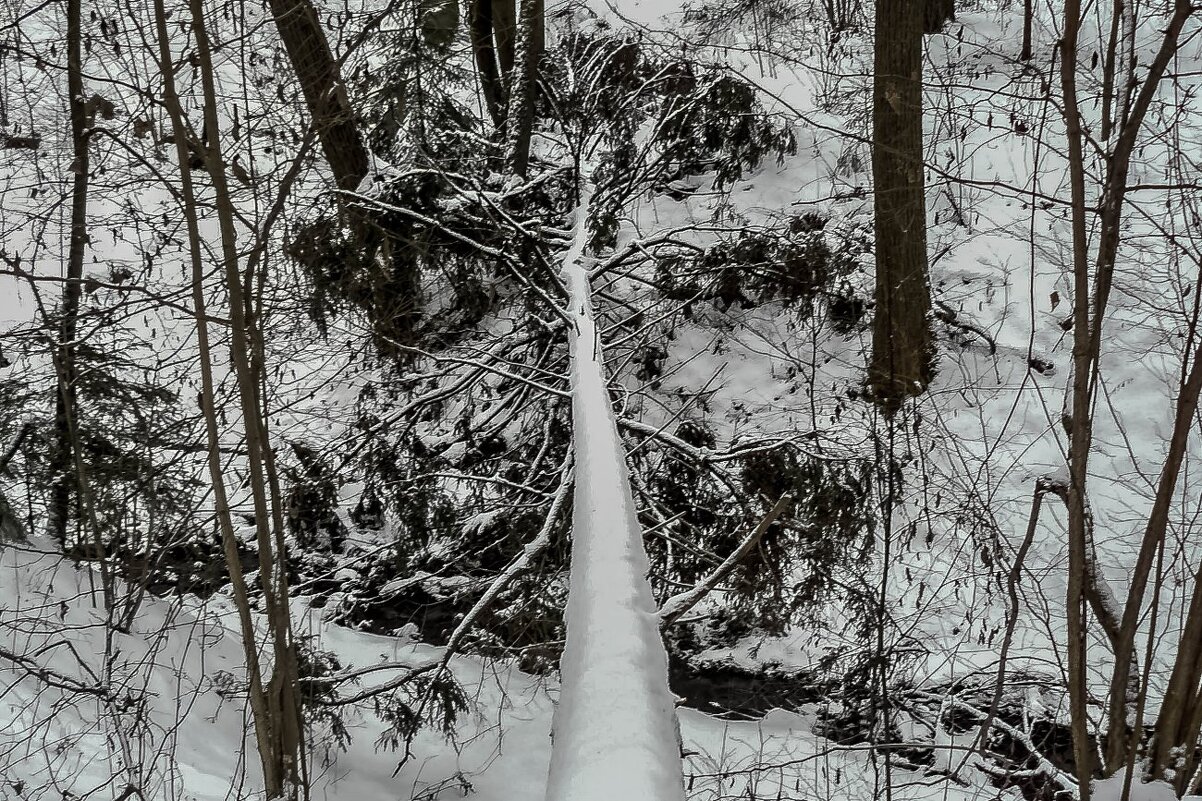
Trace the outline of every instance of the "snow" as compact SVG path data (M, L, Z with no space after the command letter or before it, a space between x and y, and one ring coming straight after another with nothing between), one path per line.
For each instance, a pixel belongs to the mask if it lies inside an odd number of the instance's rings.
M570 589L565 618L567 637L560 667L562 686L554 720L552 751L546 797L550 801L611 801L618 798L669 801L685 797L673 693L668 688L666 655L647 574L649 565L634 504L623 447L614 418L594 316L584 250L588 230L589 196L587 188L576 212L573 244L564 259L563 273L569 292L571 375L575 478Z
M147 801L224 801L261 798L250 732L236 622L229 602L219 596L206 603L146 598L134 630L106 641L104 616L90 587L95 577L35 543L28 546L7 546L0 550L0 649L22 652L59 676L97 687L96 675L116 691L117 704L52 687L0 657L0 799L7 801L61 801L65 797L117 798L133 782ZM400 755L377 745L383 728L367 701L341 710L352 740L345 752L338 749L321 723L310 740L314 799L457 798L462 793L476 801L534 801L544 796L552 746L558 751L565 737L547 738L552 721L562 726L564 695L554 680L523 675L508 665L455 657L449 665L475 706L457 726L453 748L434 732L423 732L414 744L414 758L397 770ZM761 721L727 722L687 709L680 711L689 798L818 798L847 801L879 796L868 754L860 747L840 748L811 732L816 707L796 712L775 709ZM345 668L390 665L372 677L382 684L409 666L441 658L443 650L400 638L367 634L333 626L298 602L294 617L320 648L334 651ZM897 767L897 801L994 801L1000 792L986 786L965 786ZM640 762L625 762L624 742L614 736L616 758L604 766L616 779ZM595 701L617 704L638 688L623 679ZM612 798L680 799L684 791L676 783L665 796L606 796ZM675 731L666 733L673 761L680 764ZM629 709L627 723L644 725L639 710ZM1004 801L1020 801L1014 791L1005 791ZM127 692L134 704L122 705Z
M681 798L671 700L661 693L662 651L642 577L646 570L607 395L580 244L587 204L577 212L575 244L564 270L575 295L576 417L596 423L577 430L590 472L577 474L577 566L588 555L606 567L575 577L565 686L466 658L450 662L477 707L460 727L461 751L423 734L414 759L394 778L398 756L375 748L382 726L365 703L345 712L354 739L348 753L322 753L314 798L453 797L463 776L481 801L540 798L550 769L549 798L592 798L590 787L610 787L605 798ZM954 157L956 174L1018 187L1021 191L957 187L971 225L949 224L947 186L932 187L929 215L939 297L995 337L999 352L947 349L933 393L918 404L941 438L930 442L932 483L949 497L982 498L980 512L1003 555L1021 542L1032 485L1038 476L1066 476L1058 418L1072 340L1059 327L1069 303L1059 209L1027 209L1023 192L1063 193L1063 163L1005 127L1007 114L1039 114L1037 88L1014 78L1005 43L1014 41L1016 16L972 11L961 14L962 35L928 39L931 161ZM94 575L50 555L6 547L0 562L0 644L76 680L101 675L114 686L149 687L144 730L103 703L49 687L0 659L0 798L118 797L135 760L147 799L222 799L255 795L254 759L244 758L246 711L236 688L241 656L222 599L178 605L149 598L132 634L106 636L89 592ZM1158 473L1176 366L1177 286L1185 280L1138 217L1130 234L1140 243L1126 252L1105 358L1108 413L1099 414L1098 451L1091 461L1101 560L1121 597L1131 549L1149 494L1141 478ZM849 410L839 424L826 423L841 405L831 388L847 386L860 366L857 337L805 342L778 308L765 307L739 314L700 309L723 326L681 325L668 359L681 367L663 381L667 392L713 385L710 415L723 440L821 428L830 442L845 448L840 429L860 425ZM906 670L919 687L993 675L997 643L983 638L1002 616L991 576L977 565L975 536L944 510L920 531L915 547L897 555L892 581L895 618L922 653ZM726 724L688 710L681 713L690 797L862 798L879 796L868 758L813 736L807 715L777 710L759 723ZM750 175L730 197L640 201L634 227L652 232L681 220L741 216L752 221L792 203L822 202L867 182L863 171L838 172L841 155L856 148L837 115L814 112L825 88L804 68L764 76L734 47L731 65L771 89L817 124L799 129L800 157ZM1063 641L1063 513L1050 501L1023 574L1024 609L1010 657L1011 669L1055 672ZM701 656L753 669L766 663L810 667L841 647L854 647L845 610L832 608L781 638L752 637ZM280 412L279 430L329 432L330 420L353 406L354 384L326 381L333 367L306 362L305 345L279 336L271 361L300 365L296 396L315 390L335 401L307 419L303 408ZM306 626L349 667L441 658L439 649L339 629L309 613ZM997 795L974 775L969 787L899 770L895 797L963 799ZM0 328L35 317L27 282L0 274ZM4 193L4 235L11 253L26 250L20 215L35 203ZM1177 537L1188 545L1199 492L1195 470L1183 481ZM653 28L668 7L654 0L621 0L618 12ZM1133 180L1156 179L1166 156L1154 144ZM639 425L658 431L674 419L676 410L640 410ZM816 364L806 400L784 368ZM857 200L844 198L825 210L846 221L864 213ZM1101 687L1109 676L1105 648L1097 647L1089 668ZM1167 799L1165 785L1135 785L1135 801ZM1057 715L1056 691L1032 699L1033 712ZM1095 784L1098 801L1119 799L1114 778ZM860 64L836 65L846 84L863 78ZM963 122L967 136L935 128L936 118ZM972 736L939 731L935 738L954 747ZM216 675L235 675L235 692L221 695ZM1036 375L1026 365L1033 354L1053 367ZM964 771L958 753L948 752L937 763ZM145 208L176 210L148 191ZM656 795L640 794L626 784L631 773ZM547 736L555 696L555 761ZM401 575L387 589L392 592L424 576ZM49 141L43 169L58 175ZM1145 209L1162 207L1164 198L1147 192ZM1159 677L1153 675L1149 714L1155 712ZM464 456L460 443L444 454L450 463ZM359 575L348 565L335 574L348 582ZM170 276L170 251L155 269ZM1193 69L1198 54L1186 52L1183 70ZM38 268L51 275L58 267L49 257ZM1188 140L1197 126L1183 120Z

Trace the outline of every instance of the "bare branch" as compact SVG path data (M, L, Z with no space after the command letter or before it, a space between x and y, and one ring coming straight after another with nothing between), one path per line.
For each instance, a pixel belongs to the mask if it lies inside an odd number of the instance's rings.
M768 513L744 539L725 561L688 591L669 598L663 605L658 613L661 629L670 626L676 622L697 603L712 591L756 546L768 529L794 501L792 493L785 493L776 503Z

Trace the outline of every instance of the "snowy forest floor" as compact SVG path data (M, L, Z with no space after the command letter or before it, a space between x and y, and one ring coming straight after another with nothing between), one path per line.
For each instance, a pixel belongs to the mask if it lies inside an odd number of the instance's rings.
M147 799L210 801L254 796L256 765L245 762L253 747L244 688L240 683L242 653L229 604L147 599L130 633L112 633L94 599L90 574L33 544L7 547L0 553L0 623L5 635L0 647L30 660L6 667L0 694L0 799L119 797L128 786ZM509 666L459 656L450 663L472 706L448 738L425 730L414 743L412 757L396 772L402 755L378 742L384 730L368 701L337 710L351 742L342 749L327 724L318 723L311 739L313 798L477 798L487 801L542 798L549 758L551 710L558 691L554 680L531 677ZM791 711L777 710L756 721L726 721L687 709L681 710L688 788L691 799L857 799L880 796L885 779L863 747L837 747L811 732L818 706ZM324 624L319 611L297 606L298 632L315 637L346 666L397 665L377 676L381 680L441 653L435 648ZM969 769L964 780L893 767L891 781L895 799L972 799L997 797L998 791ZM113 637L113 658L104 664L105 636ZM36 662L36 674L23 669ZM973 734L959 736L966 746Z

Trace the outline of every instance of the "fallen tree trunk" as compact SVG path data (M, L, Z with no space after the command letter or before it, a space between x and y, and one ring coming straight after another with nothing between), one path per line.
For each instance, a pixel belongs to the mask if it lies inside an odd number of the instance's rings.
M573 245L564 260L563 275L569 290L573 438L576 468L570 585L566 617L566 643L561 662L562 688L554 719L552 752L546 798L550 801L612 801L616 799L642 799L646 801L684 801L684 784L674 697L668 688L668 664L654 599L646 576L650 568L604 374L602 350L593 315L590 287L583 252L588 233L589 196L586 192L578 208Z

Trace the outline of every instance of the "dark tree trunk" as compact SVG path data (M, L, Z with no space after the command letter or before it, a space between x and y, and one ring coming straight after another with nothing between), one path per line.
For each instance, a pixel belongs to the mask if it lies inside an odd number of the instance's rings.
M1032 56L1032 36L1034 5L1034 0L1024 0L1023 27L1020 60L1025 61L1031 60Z
M923 32L927 34L933 34L941 32L946 24L955 19L955 9L954 0L923 0Z
M922 97L922 7L904 0L880 0L877 4L872 161L875 187L876 277L876 311L869 378L874 396L887 415L896 411L904 398L924 392L931 378L932 342L929 319L930 293L926 247L923 154Z
M471 5L470 26L472 44L475 61L486 106L497 128L503 127L505 116L505 104L503 87L498 66L496 51L493 40L492 0L473 0Z
M369 171L370 161L335 58L311 0L270 0L280 35L304 93L322 149L339 188L346 191L354 191ZM406 309L398 326L407 338L420 315L421 301L420 292L421 280L411 259L406 258L403 244L393 242L374 214L352 203L343 202L342 209L352 233L355 256L369 269L378 261L398 276L398 282L406 288L397 293L399 305ZM431 5L428 9L445 15L431 30L457 25L457 14L449 15L445 5Z
M507 117L508 130L507 141L507 150L510 168L514 174L524 178L528 170L533 123L538 65L542 55L544 16L544 0L522 0L516 62L509 79L510 93Z
M88 119L82 73L81 0L67 0L67 75L71 129L74 153L72 165L73 181L69 247L55 360L57 387L55 422L55 446L51 457L53 478L48 516L48 533L65 548L67 527L72 501L78 491L74 461L76 406L75 375L75 348L85 252L88 244L87 225L87 201L89 181Z
M510 76L515 62L515 57L517 30L517 17L516 0L491 0L491 10L496 50L502 76Z
M1100 135L1103 140L1109 140L1113 127L1113 107L1117 58L1123 8L1123 0L1117 0L1113 5L1108 43L1103 60L1101 128Z
M369 171L369 159L336 61L315 9L309 0L272 0L271 5L281 39L300 84L324 154L339 188L345 190L355 190Z

